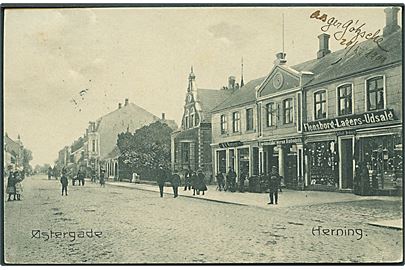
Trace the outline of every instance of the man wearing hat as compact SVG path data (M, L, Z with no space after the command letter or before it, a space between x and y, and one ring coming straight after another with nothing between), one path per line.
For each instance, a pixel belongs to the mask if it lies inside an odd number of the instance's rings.
M180 176L178 175L178 171L176 170L175 169L171 178L171 184L173 189L174 197L174 198L178 197L178 188L180 184Z
M277 167L273 166L272 167L271 172L268 178L269 184L269 192L270 202L267 204L273 204L275 201L275 204L278 204L278 190L280 186L280 176L277 170Z
M167 175L165 169L164 169L162 164L159 164L159 167L157 175L157 182L159 187L160 193L160 197L163 197L164 187Z

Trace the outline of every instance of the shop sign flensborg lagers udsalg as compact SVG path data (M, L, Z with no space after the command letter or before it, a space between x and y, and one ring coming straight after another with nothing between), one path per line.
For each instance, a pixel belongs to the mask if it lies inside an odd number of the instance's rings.
M328 130L332 130L344 128L359 127L365 125L381 124L395 120L394 112L392 108L380 111L372 112L368 112L361 114L352 115L330 119L326 119L303 123L303 132L311 132Z

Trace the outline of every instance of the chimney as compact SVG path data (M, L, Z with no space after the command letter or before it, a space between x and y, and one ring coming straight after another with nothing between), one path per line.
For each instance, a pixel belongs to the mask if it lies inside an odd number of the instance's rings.
M127 97L125 100L125 105L126 107L129 103L129 99Z
M274 62L275 65L279 65L279 64L281 65L286 63L287 62L286 57L286 53L282 52L280 52L276 54L276 60Z
M319 59L332 52L329 49L329 41L330 35L323 33L318 36L319 42L319 50L317 53L317 59Z
M121 109L122 105L122 103L118 103L118 109Z
M161 119L164 120L165 120L165 113L162 113Z
M384 10L385 14L386 12L386 25L383 30L383 36L387 36L396 31L399 29L401 28L399 27L397 17L399 9L398 7L389 7L385 9Z
M228 89L233 89L235 88L235 84L236 80L235 76L229 76L228 81Z

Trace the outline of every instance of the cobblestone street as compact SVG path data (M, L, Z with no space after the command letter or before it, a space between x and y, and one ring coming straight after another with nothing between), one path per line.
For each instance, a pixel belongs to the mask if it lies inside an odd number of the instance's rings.
M371 226L369 222L382 219L397 219L402 217L401 200L385 201L371 199L311 205L284 207L271 206L263 208L201 200L181 196L175 199L169 195L159 198L158 192L125 188L109 185L102 189L98 184L86 182L85 186L69 186L68 197L60 196L60 181L52 180L45 180L45 176L35 176L24 180L24 192L22 201L5 201L5 259L7 263L225 263L342 262L398 262L402 260L403 230ZM361 231L361 236L357 233L353 235L327 235L322 229L352 229ZM101 238L95 236L80 238L78 232L75 239L62 232L77 232L82 231L102 231ZM52 231L62 233L62 237L47 239L44 233ZM42 232L34 237L35 230Z

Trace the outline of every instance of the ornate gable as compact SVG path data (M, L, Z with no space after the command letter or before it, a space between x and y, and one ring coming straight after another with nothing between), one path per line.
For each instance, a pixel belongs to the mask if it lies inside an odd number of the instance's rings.
M296 88L300 86L300 78L298 72L287 67L276 66L269 75L263 83L258 90L258 97L260 97L276 93L285 90Z

